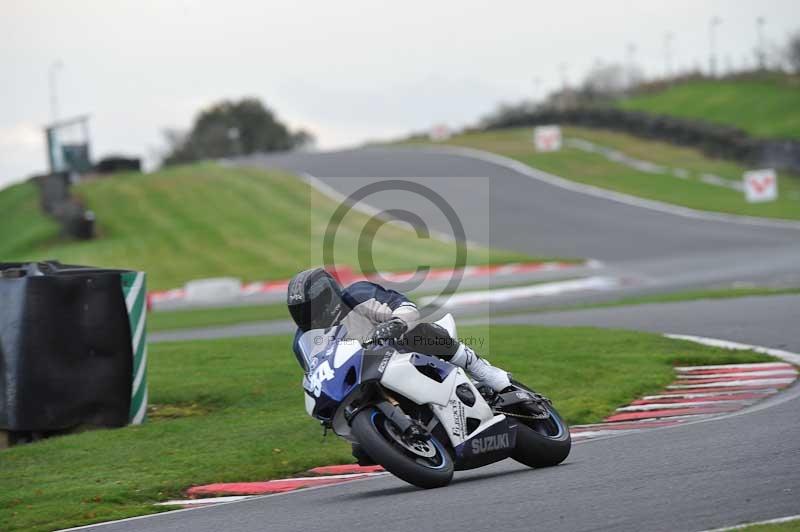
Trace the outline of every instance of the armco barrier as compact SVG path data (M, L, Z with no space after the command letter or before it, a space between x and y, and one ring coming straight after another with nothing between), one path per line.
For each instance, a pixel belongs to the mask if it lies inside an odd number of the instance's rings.
M12 441L24 441L83 428L124 426L129 423L141 423L144 419L147 401L146 360L146 292L145 273L65 265L55 262L40 263L0 263L0 431L9 432Z

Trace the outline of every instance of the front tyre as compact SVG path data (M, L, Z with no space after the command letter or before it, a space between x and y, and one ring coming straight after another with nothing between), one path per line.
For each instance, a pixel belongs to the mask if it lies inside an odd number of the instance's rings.
M441 487L447 485L452 479L454 468L452 458L444 446L433 435L426 442L408 442L403 440L394 424L375 408L366 408L356 414L351 424L352 433L369 456L388 471L406 482L425 489Z
M520 417L508 416L518 425L515 448L511 456L515 460L528 466L537 468L554 466L564 461L567 457L571 449L571 438L568 426L562 419L554 407L547 402L545 406L549 414L548 419L529 419L524 417L524 411L519 411ZM519 382L513 381L514 386L527 391L533 391Z

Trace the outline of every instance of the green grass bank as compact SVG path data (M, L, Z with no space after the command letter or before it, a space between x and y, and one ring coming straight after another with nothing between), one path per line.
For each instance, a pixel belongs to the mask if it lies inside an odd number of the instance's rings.
M773 74L754 79L722 80L699 80L679 83L660 91L638 95L618 102L620 108L657 114L701 120L740 128L755 137L800 139L800 76L777 75Z
M11 214L0 226L0 261L57 259L62 262L143 270L149 273L149 289L166 289L181 286L190 279L231 276L247 281L287 278L300 270L321 262L322 237L338 203L321 194L296 177L282 172L203 163L169 168L150 174L124 173L81 183L73 191L97 214L99 238L91 241L66 241L59 238L57 225L39 212L36 187L29 183L14 186L0 191L0 212ZM445 268L455 264L456 244L431 238L420 238L405 226L394 224L376 224L374 246L375 270L414 270L420 263ZM359 245L366 251L369 241L359 242L359 236L369 217L353 210L342 221L337 234L335 252L337 263L359 269ZM469 264L531 260L527 255L471 246L466 257Z

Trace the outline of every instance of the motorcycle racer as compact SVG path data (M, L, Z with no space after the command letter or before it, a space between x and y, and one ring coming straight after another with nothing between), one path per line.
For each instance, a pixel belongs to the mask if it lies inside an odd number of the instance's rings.
M364 343L381 343L393 339L398 350L419 353L438 357L464 369L481 385L490 387L494 392L502 392L512 387L508 373L492 365L485 359L480 357L467 345L451 337L446 330L437 324L421 322L419 310L409 298L398 292L367 281L360 281L344 288L323 268L312 268L299 273L289 282L287 293L287 307L298 329L293 344L293 350L301 366L307 371L308 365L298 346L298 341L304 332L313 329L324 329L343 324L347 331L347 338Z

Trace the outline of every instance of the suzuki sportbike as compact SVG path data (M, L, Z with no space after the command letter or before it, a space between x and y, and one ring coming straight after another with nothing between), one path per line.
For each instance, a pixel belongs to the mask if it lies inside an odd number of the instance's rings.
M375 462L402 480L421 488L433 488L448 485L455 471L480 467L509 457L531 467L547 467L561 463L569 454L571 443L569 429L549 400L518 382L513 381L513 390L498 394L483 388L479 390L463 369L437 358L417 353L398 351L392 344L366 346L346 338L346 330L341 326L326 330L307 331L299 341L305 372L303 384L307 412L341 437L358 445ZM455 322L448 314L438 322L456 339Z

